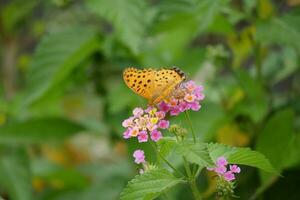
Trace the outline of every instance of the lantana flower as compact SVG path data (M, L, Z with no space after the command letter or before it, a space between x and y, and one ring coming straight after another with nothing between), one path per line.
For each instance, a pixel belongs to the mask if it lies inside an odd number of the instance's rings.
M126 128L126 130L123 134L123 138L127 139L133 137L137 137L139 142L147 142L149 137L149 135L151 139L156 142L162 138L162 134L160 130L161 129L167 129L169 126L169 121L164 119L165 115L165 112L161 111L156 111L158 110L154 107L150 106L143 110L144 109L138 107L133 110L133 116L132 116L127 119L123 121L122 126Z
M220 177L229 182L235 180L235 175L233 174L237 174L240 173L241 169L236 165L229 165L229 171L227 167L228 163L228 162L224 156L218 158L215 164L216 164L216 167L212 168L206 168L210 171L215 171L219 177Z
M194 81L189 81L187 82L181 83L178 88L175 89L168 100L164 100L158 104L159 110L165 112L165 113L169 112L171 116L176 116L185 111L188 110L198 111L201 107L200 102L201 101L205 98L205 96L202 92L204 87L200 85L196 85Z
M144 163L146 162L145 159L144 151L139 149L137 150L135 150L133 154L133 156L135 159L135 163L140 164L140 163Z

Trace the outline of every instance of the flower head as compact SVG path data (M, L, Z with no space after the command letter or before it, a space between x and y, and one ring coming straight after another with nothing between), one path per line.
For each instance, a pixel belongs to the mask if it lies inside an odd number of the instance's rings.
M133 110L133 116L130 117L122 122L123 127L127 128L126 129L126 130L123 134L123 138L126 139L137 137L137 138L140 143L143 142L147 142L150 135L153 141L158 141L162 136L161 132L158 130L163 129L167 129L169 126L169 121L165 119L166 115L164 111L158 111L157 108L156 108L152 106L148 106L144 111L143 109L138 107Z
M144 151L143 151L139 149L134 151L133 156L135 159L135 163L140 164L141 163L145 163L145 158Z
M175 89L170 96L170 98L159 103L158 106L159 110L165 112L165 113L169 112L171 116L176 116L185 111L188 110L198 111L201 107L200 102L201 101L203 100L205 96L202 92L203 90L203 86L200 86L196 85L194 81L190 81L182 83L181 83L178 88Z
M229 165L229 171L227 166L228 164L228 162L224 156L220 156L222 157L217 158L216 163L215 161L216 167L211 168L207 168L207 170L216 172L220 178L225 180L226 181L230 181L228 182L235 180L235 173L240 173L241 169L236 165Z

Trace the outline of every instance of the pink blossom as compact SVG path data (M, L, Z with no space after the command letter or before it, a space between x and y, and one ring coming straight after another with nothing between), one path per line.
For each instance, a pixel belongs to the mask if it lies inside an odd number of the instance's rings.
M214 170L216 173L220 174L224 174L227 170L225 166L217 166Z
M171 109L170 108L169 104L167 104L167 103L163 101L159 103L158 106L160 110L166 113L167 112Z
M146 131L143 131L139 132L138 136L138 140L140 143L145 142L149 141L148 140L148 135Z
M235 179L235 178L234 174L230 171L228 171L224 173L223 176L226 181L231 181Z
M196 98L195 95L191 94L186 94L184 98L185 101L190 103L195 101Z
M230 181L235 180L235 176L234 173L240 173L241 169L236 165L231 165L229 166L230 170L228 172L227 169L228 162L225 157L222 156L218 158L216 162L216 167L214 168L207 168L207 170L212 171L212 170L216 172L217 173L219 177L223 178L227 181Z
M195 90L197 86L196 85L194 81L187 81L189 82L185 82L187 83L185 84L187 89L192 92L193 91Z
M145 111L141 108L138 107L133 110L133 114L134 116L138 116L138 117L142 115L144 112Z
M158 127L162 129L167 129L169 126L169 121L165 120L160 120L158 124Z
M156 111L156 115L159 119L163 119L165 116L165 112L161 111L158 111L157 113Z
M189 107L194 111L198 111L201 107L201 105L197 102L193 102L189 104Z
M162 138L162 136L161 132L157 130L153 130L151 133L151 139L156 142Z
M153 130L157 129L158 126L155 124L155 125L151 123L148 123L147 126L146 126L149 131L153 131Z
M129 118L127 119L122 122L122 126L126 128L130 126L131 124L132 126L133 120L132 122L132 118Z
M139 133L139 128L135 127L134 126L131 130L130 128L130 133L129 133L131 137L136 137Z
M173 99L170 100L169 105L172 107L177 106L178 102L178 100L173 98Z
M225 157L221 156L223 157L219 157L216 162L217 166L224 166L228 164L228 163Z
M170 114L171 116L175 116L179 115L181 111L178 106L174 107L173 107L170 112Z
M130 138L131 137L130 133L130 129L127 129L123 134L123 138L126 139Z
M240 167L239 167L236 165L230 165L230 171L233 173L240 173L241 170Z
M184 101L183 101L179 103L179 107L181 112L183 112L189 109L190 108L188 103L187 103Z
M180 86L175 89L171 95L170 99L169 100L160 102L158 105L160 111L164 111L166 114L168 111L171 116L176 116L185 111L188 110L198 111L201 108L200 101L204 99L204 94L202 93L203 87L204 86L200 86L196 85L194 81L187 81L189 82L184 82L180 84Z
M134 151L133 156L135 159L135 163L140 164L141 163L145 163L145 158L144 151L143 151L139 149Z

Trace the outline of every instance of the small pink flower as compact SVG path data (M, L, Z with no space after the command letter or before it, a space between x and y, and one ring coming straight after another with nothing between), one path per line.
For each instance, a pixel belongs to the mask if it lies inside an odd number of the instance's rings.
M189 107L188 103L184 102L186 101L181 101L183 102L180 102L178 106L179 106L180 111L183 112L189 109Z
M184 100L190 103L195 101L196 97L192 94L186 94L184 98Z
M219 166L224 166L228 164L228 163L225 157L221 156L223 157L219 157L216 162L216 165Z
M240 167L239 167L236 165L230 165L230 171L233 173L240 173L241 170Z
M126 128L132 125L133 121L132 122L132 118L128 118L130 119L126 119L122 122L122 126Z
M153 124L149 122L146 127L147 127L148 130L151 131L155 130L159 127L155 124Z
M151 133L151 139L156 142L162 138L162 136L161 132L157 130L153 130Z
M156 115L159 119L163 119L165 116L165 112L161 111L158 111L157 113L156 111Z
M193 102L189 104L189 107L194 111L198 111L201 107L202 106L198 103L200 102Z
M188 81L185 85L186 88L191 92L195 90L197 86L196 85L194 81Z
M171 99L169 103L170 106L173 107L177 106L178 102L178 100L176 99Z
M135 163L140 164L141 163L145 163L145 158L144 151L143 151L139 149L135 151L134 150L133 156L135 159Z
M158 124L158 127L162 129L167 129L169 126L169 121L165 120L160 120Z
M141 116L144 112L145 111L141 108L138 107L133 110L133 114L136 118L137 117Z
M123 138L125 139L129 139L131 137L130 132L130 128L126 130L123 134Z
M231 181L235 179L235 178L234 174L230 171L228 171L224 173L223 176L226 181Z
M176 116L180 114L180 112L181 112L179 107L177 106L175 107L173 107L170 112L171 117L172 116Z
M171 109L170 108L169 104L165 103L167 102L162 101L158 106L160 110L166 113L167 112Z
M136 137L139 133L139 129L137 127L133 127L135 128L130 129L130 133L129 133L131 137Z
M196 93L201 93L203 91L204 87L201 85L198 86L197 85L194 91Z
M138 138L138 139L140 143L145 142L149 141L148 140L148 135L146 131L141 131L140 133L139 131Z
M216 173L220 174L224 174L227 170L225 166L217 166L214 170Z

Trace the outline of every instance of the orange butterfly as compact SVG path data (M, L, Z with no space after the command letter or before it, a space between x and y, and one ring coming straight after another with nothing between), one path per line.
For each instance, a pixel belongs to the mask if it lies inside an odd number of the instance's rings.
M171 69L158 69L160 70L152 69L138 69L131 67L125 69L123 73L123 78L127 86L139 95L147 99L150 105L158 103L162 100L166 99L182 81L184 81L186 78L185 74L179 68L175 67Z

